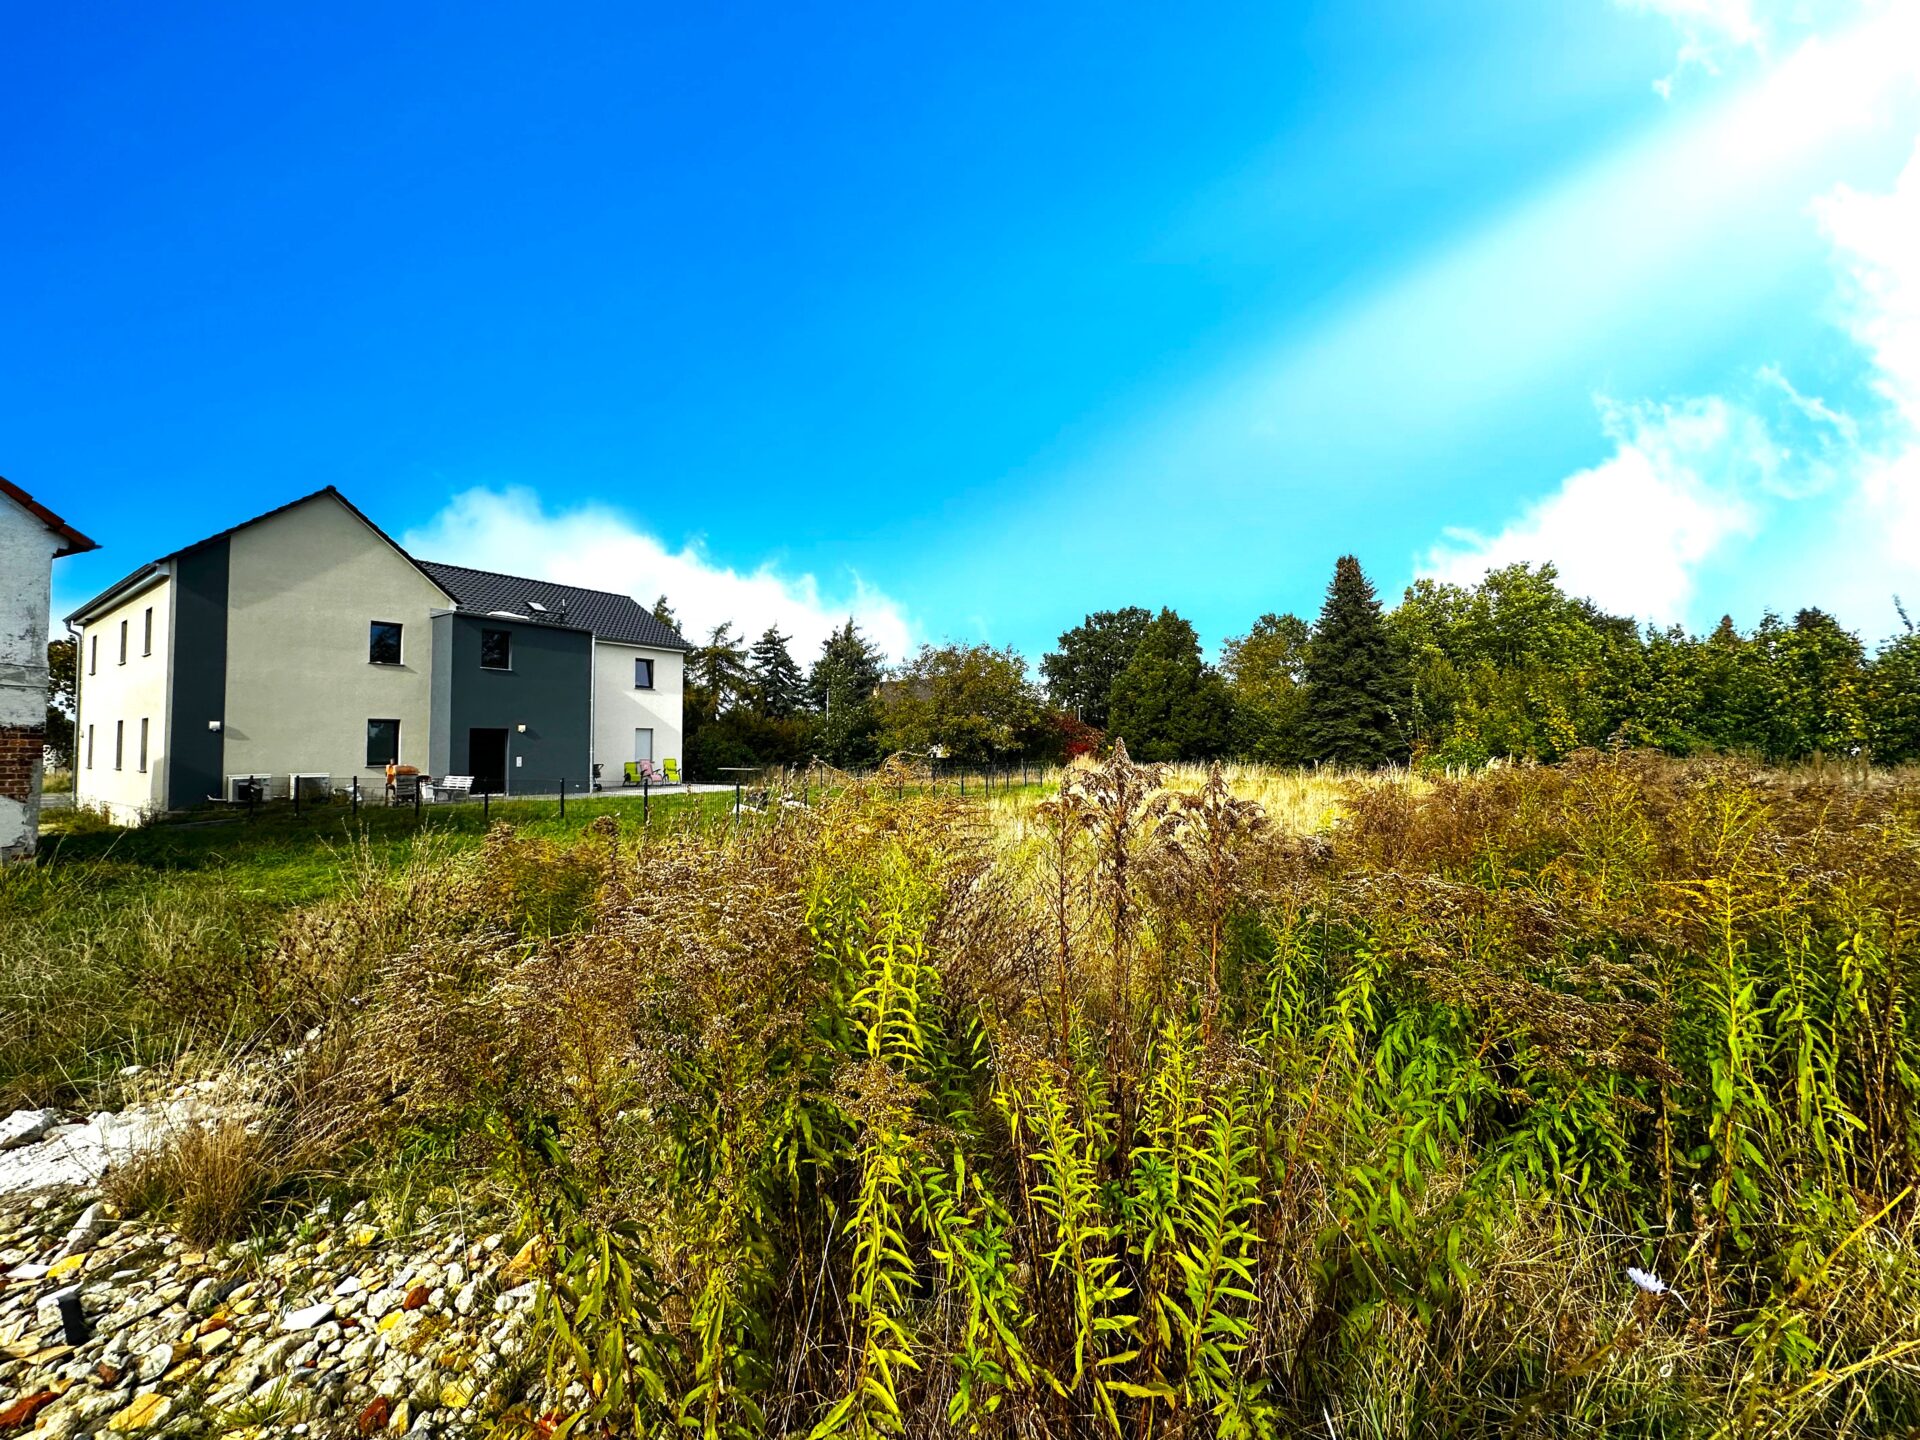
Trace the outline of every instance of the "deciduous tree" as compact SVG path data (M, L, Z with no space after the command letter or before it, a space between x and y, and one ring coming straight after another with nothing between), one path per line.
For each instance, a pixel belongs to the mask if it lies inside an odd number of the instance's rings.
M706 643L696 648L689 657L693 685L705 693L706 699L715 713L723 713L748 700L751 694L751 680L746 661L746 652L734 635L732 623L726 622L713 628Z
M48 646L49 691L46 712L46 747L58 768L72 768L73 757L77 672L77 646L72 637L52 640Z
M1027 673L1026 661L1013 648L996 649L983 645L925 646L880 689L884 749L924 752L937 746L961 764L993 764L1037 751L1046 715Z
M1041 669L1052 702L1087 724L1106 729L1109 725L1109 704L1114 685L1130 660L1153 615L1141 606L1120 609L1086 614L1082 623L1060 635L1057 649L1042 658Z
M1237 725L1235 749L1240 755L1272 764L1295 764L1302 758L1301 726L1305 707L1305 659L1311 632L1308 623L1295 615L1262 614L1246 636L1229 639L1223 647L1221 670L1231 691Z

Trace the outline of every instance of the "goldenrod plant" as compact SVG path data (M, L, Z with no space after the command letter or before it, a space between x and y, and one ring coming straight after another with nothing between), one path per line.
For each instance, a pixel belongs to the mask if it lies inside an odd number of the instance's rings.
M374 907L350 934L354 966L372 967L332 1093L363 1096L365 1143L387 1125L454 1137L542 1237L544 1378L510 1410L573 1435L1024 1436L1882 1435L1920 1427L1920 1045L1910 997L1920 956L1920 780L1858 769L1805 773L1615 751L1465 774L1295 777L1134 765L1123 753L1065 773L1054 791L981 799L902 780L817 786L804 805L649 831L602 825L573 841L506 831L445 861L426 914Z

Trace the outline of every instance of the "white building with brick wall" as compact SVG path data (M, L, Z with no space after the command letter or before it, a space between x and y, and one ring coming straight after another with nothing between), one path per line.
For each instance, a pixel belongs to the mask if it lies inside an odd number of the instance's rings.
M38 832L49 681L47 659L52 560L97 548L94 543L17 486L0 477L0 859L26 858L33 853Z

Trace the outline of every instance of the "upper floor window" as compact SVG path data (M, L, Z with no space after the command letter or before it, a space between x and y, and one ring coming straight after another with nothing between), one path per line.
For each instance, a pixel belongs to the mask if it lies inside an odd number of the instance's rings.
M153 647L153 635L154 615L153 606L145 607L143 619L143 655L151 656Z
M480 663L482 668L501 670L511 669L511 631L484 628L481 632Z
M402 662L402 625L394 622L376 622L370 624L369 663L399 666Z
M129 629L129 620L123 619L119 626L119 662L122 666L127 663L128 655Z
M634 687L638 689L654 689L654 661L649 658L636 658L634 664Z

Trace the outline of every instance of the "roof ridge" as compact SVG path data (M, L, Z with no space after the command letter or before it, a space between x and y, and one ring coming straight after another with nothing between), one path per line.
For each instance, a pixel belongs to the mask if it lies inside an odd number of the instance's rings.
M0 493L5 495L25 509L51 531L65 538L68 543L54 554L56 558L98 549L99 545L35 498L22 487L0 475Z
M240 531L281 515L311 501L329 496L439 589L445 590L434 577L423 569L420 561L362 511L333 484L329 483L240 522L165 552L85 602L65 618L68 623L96 609L112 597L169 561L229 539Z
M626 592L604 590L562 581L555 581L498 570L420 558L420 564L537 585L547 585L625 600L639 605L637 598Z

